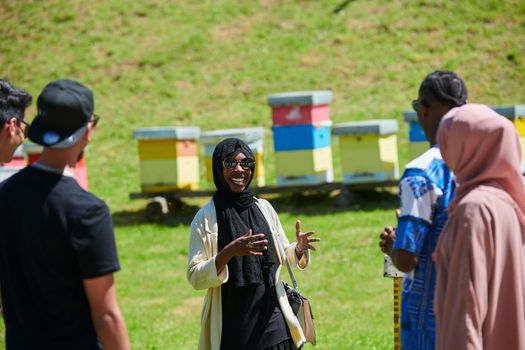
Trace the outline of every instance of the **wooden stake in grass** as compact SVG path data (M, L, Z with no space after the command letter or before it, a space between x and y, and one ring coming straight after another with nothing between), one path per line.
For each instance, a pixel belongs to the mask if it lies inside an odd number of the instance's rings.
M390 256L385 255L384 260L384 278L393 278L393 322L394 344L394 350L401 350L400 337L400 327L401 305L401 295L403 279L404 273L396 269L391 260Z

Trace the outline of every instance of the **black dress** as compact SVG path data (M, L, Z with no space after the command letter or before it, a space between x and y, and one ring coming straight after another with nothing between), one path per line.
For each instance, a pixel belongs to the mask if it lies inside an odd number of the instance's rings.
M274 280L275 266L264 269L265 284L251 285L239 287L229 283L222 284L222 327L221 350L296 350L277 300Z
M269 225L249 189L254 172L243 169L244 175L251 174L245 188L240 192L233 192L224 176L224 161L227 157L234 156L239 152L244 154L248 159L255 159L250 147L240 139L230 138L222 141L217 145L213 153L213 178L217 189L213 198L217 215L218 237L218 251L224 249L230 242L244 235L250 230L255 234L263 233L268 243L266 252L261 256L235 256L228 263L229 280L222 287L222 327L221 350L295 350L285 321L277 300L275 288L275 252L271 243L273 239Z

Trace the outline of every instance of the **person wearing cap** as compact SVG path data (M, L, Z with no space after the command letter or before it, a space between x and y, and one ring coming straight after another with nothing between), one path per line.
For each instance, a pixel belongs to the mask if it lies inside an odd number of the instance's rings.
M25 137L25 132L28 124L24 121L25 111L32 101L32 95L25 91L15 88L9 82L0 79L0 163L7 163L12 160L14 152L23 141Z
M431 256L447 219L447 209L453 198L456 185L453 174L443 160L436 137L439 123L451 109L466 104L468 93L464 81L452 71L437 70L427 75L420 85L418 98L411 103L417 114L419 122L431 146L428 150L407 164L399 184L399 194L401 201L401 207L398 215L397 230L387 226L380 235L380 247L383 252L389 254L394 265L400 270L407 273L404 278L401 306L401 348L417 350L434 349L436 336L435 316L432 305L436 286L436 269Z
M130 349L126 326L117 302L113 273L120 269L110 212L105 203L90 193L83 190L71 175L68 168L74 166L79 156L90 140L99 117L94 114L94 99L91 90L79 83L71 80L59 80L49 83L37 99L38 113L28 130L28 136L31 141L44 147L40 160L21 170L0 185L0 283L4 308L6 349Z

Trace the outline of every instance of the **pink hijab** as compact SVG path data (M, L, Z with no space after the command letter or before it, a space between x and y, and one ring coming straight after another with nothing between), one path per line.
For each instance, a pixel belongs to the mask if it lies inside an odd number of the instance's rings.
M441 121L437 136L437 141L443 158L445 162L455 175L458 185L456 189L455 198L449 207L452 212L455 204L464 196L473 189L483 185L485 190L504 197L512 202L522 226L525 227L525 190L520 169L521 155L520 141L512 123L486 106L477 104L468 104L451 109ZM496 189L506 192L508 196Z

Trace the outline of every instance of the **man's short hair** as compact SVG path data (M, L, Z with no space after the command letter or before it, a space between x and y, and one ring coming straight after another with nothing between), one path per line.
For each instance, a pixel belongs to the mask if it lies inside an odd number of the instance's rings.
M25 91L14 87L7 81L0 79L0 128L7 122L14 117L19 120L23 120L25 109L32 103L32 95Z
M422 102L428 104L428 103L437 102L454 107L463 105L467 102L468 92L465 83L457 74L451 71L443 70L436 70L425 77L420 87L419 92Z

